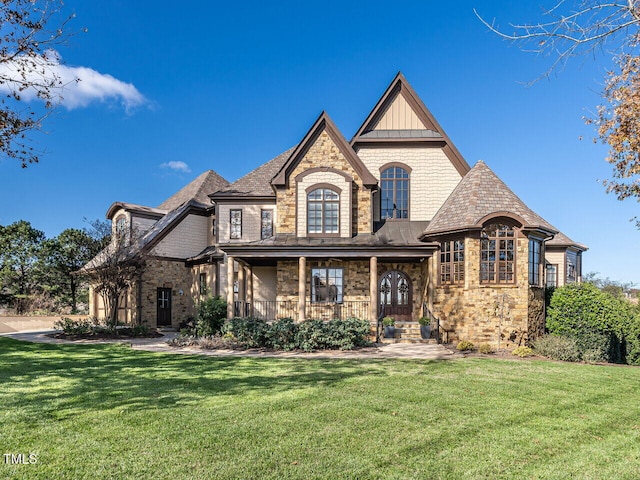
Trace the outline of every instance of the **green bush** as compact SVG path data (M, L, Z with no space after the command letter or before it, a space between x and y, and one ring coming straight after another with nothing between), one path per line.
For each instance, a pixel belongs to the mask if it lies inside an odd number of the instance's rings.
M512 355L518 356L522 358L528 357L532 355L533 355L533 350L529 347L524 346L520 346L516 348L512 351Z
M225 321L227 313L227 303L219 296L213 297L209 296L197 304L195 331L196 336L201 337L208 337L213 336L219 333Z
M309 352L318 350L335 349L347 350L367 345L370 332L370 326L368 321L355 318L325 321L319 320L307 320L298 324L288 317L275 321L270 325L263 320L251 318L235 318L225 323L222 330L225 336L231 336L239 344L249 348L259 348L264 347L279 350L291 350L298 349Z
M494 351L490 344L480 344L478 348L478 352L482 354L489 354L494 353Z
M238 343L248 348L261 348L267 346L267 331L269 327L267 323L261 319L250 317L242 318L236 317L225 322L222 329L222 334L231 334Z
M570 337L557 335L544 335L533 341L533 345L535 352L542 356L556 360L571 362L577 362L582 359L582 355L575 339Z
M91 319L88 318L75 320L67 317L62 317L61 320L54 322L54 328L58 330L62 330L64 334L71 335L82 335L92 333L94 325Z
M636 352L640 352L640 344L638 336L633 334L637 313L632 305L624 299L616 297L599 289L591 283L572 284L556 289L551 300L547 317L547 328L550 333L574 338L583 358L587 352L591 361L605 361L619 363L633 362L639 360Z
M459 351L470 351L474 350L474 345L472 342L468 341L460 341L457 345L456 349Z
M275 321L267 327L265 338L267 346L276 350L293 350L297 348L296 341L296 337L298 330L298 325L290 318L284 318Z

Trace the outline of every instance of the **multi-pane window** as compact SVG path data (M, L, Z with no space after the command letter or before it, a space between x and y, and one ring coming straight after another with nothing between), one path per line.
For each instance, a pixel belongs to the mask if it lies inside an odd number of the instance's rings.
M388 168L381 173L380 190L380 210L382 219L393 218L409 218L409 172L398 166Z
M115 226L116 238L119 240L126 238L127 228L127 220L125 215L120 215L116 220Z
M332 190L327 188L319 188L310 192L307 197L307 232L310 234L339 234L339 194Z
M541 286L541 272L542 250L542 241L532 237L529 241L528 272L529 276L529 284L533 286Z
M516 235L516 228L500 223L495 223L486 226L481 233L481 246L480 279L481 283L513 283L515 279Z
M557 275L558 269L556 264L546 264L546 286L553 288L557 287Z
M334 302L341 303L343 300L343 268L311 268L311 303Z
M269 209L261 209L261 239L269 238L273 236L273 210Z
M577 267L576 269L577 259L575 255L570 253L571 252L567 252L566 267L566 283L573 283L577 281Z
M464 263L464 240L441 241L440 249L440 280L441 284L456 284L464 282L464 276L465 272Z
M240 239L242 236L242 209L231 209L230 212L230 239Z
M200 295L205 295L208 293L207 290L207 282L206 273L200 273L199 276L199 291Z

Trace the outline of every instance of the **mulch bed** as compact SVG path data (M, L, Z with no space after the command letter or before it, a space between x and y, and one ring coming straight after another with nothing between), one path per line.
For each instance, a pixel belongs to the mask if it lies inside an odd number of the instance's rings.
M165 336L161 333L156 331L150 332L145 335L132 335L125 331L117 330L114 332L96 332L84 334L67 334L63 332L58 332L47 334L48 337L67 340L96 340L119 339L148 338L157 338Z

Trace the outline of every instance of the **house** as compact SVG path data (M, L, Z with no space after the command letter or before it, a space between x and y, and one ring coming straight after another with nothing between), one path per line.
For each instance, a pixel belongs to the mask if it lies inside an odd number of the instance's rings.
M369 319L374 327L380 315L388 315L407 325L424 316L431 318L440 338L450 341L463 340L505 346L529 341L544 331L544 286L580 280L584 246L573 241L525 205L481 160L472 169L401 73L396 76L350 141L346 138L324 111L297 145L230 184L212 171L206 172L156 208L114 202L107 214L115 231L142 232L138 247L148 255L148 268L128 293L120 317L153 325L177 325L194 314L194 301L206 294L222 295L228 301L228 316L253 316L271 320L288 316L297 320L356 317ZM101 300L95 293L91 298L92 314L101 317Z

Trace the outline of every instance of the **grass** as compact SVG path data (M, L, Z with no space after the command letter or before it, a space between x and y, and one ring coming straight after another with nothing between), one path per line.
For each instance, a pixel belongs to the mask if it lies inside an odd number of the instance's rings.
M310 478L550 478L640 478L640 369L532 361L473 359L441 361L256 359L174 355L135 351L120 345L59 345L31 344L0 337L0 453L36 453L37 464L9 465L0 455L0 478L132 478L177 479L254 478L259 479Z

